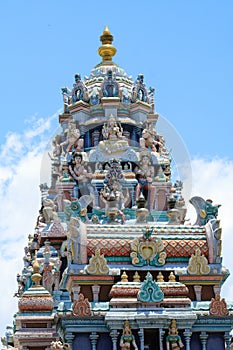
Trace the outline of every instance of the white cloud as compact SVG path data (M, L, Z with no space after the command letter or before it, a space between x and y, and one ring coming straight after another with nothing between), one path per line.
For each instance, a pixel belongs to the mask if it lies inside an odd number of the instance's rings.
M52 123L57 113L50 118L36 122L33 119L29 124L31 130L27 130L21 134L14 133L10 133L6 136L6 140L0 149L0 215L1 219L0 226L0 266L2 267L0 288L1 302L0 337L4 334L6 324L12 323L12 316L17 310L17 298L13 298L13 294L17 289L16 274L22 270L23 264L23 249L27 242L28 234L33 232L40 203L39 184L42 182L40 173L41 167L41 161L45 147L51 135ZM224 265L233 272L231 227L233 227L232 220L233 215L232 211L233 195L232 187L233 171L233 161L225 159L216 159L212 160L204 159L196 159L192 161L193 175L193 184L192 195L199 195L204 198L211 198L216 203L223 204L219 211L219 216L223 229L223 245ZM223 291L223 296L230 300L233 289L233 277L231 277L227 283Z
M17 310L17 305L18 299L12 297L17 290L16 274L22 272L23 264L24 245L26 247L28 235L34 231L35 224L40 206L40 195L39 190L41 163L44 151L51 134L52 124L59 111L45 120L41 119L35 123L34 118L28 124L28 128L22 133L15 133L9 132L6 136L5 142L0 148L0 215L1 219L0 224L0 253L1 279L0 289L1 301L0 336L4 335L6 324L12 324L12 316Z
M199 195L205 199L209 198L213 200L214 204L221 204L218 217L221 221L222 233L222 247L223 265L231 271L231 275L224 284L222 291L222 296L229 300L233 300L233 271L232 248L233 236L232 238L233 220L233 209L232 205L233 201L233 160L215 158L211 160L207 159L195 159L192 161L193 177L193 182L192 195Z

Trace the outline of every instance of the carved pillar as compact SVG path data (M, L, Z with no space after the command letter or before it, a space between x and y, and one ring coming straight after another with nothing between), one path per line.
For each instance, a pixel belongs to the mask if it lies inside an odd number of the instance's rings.
M215 298L218 293L220 296L221 292L221 286L219 285L214 285L213 288L215 294Z
M86 148L90 148L91 146L91 141L90 132L89 130L85 133L84 140L84 147Z
M126 140L129 141L130 139L130 132L129 132L126 130L123 131L123 136L125 136Z
M226 350L230 350L231 341L231 337L229 333L230 332L225 332L224 337L226 345Z
M89 337L91 341L92 346L92 350L96 350L97 341L99 337L99 336L96 332L92 332Z
M74 334L71 332L69 332L65 334L65 341L69 344L70 348L70 350L73 350L73 344Z
M200 337L200 338L202 345L202 350L206 350L206 346L208 338L208 334L205 332L201 332Z
M132 206L132 208L135 204L135 192L134 188L131 188L130 191Z
M81 287L82 286L77 285L73 286L72 290L73 292L73 300L78 300L78 296L80 292Z
M136 131L135 126L131 134L131 141L130 145L134 147L137 146L137 142Z
M98 285L92 285L93 300L94 302L98 302L99 300L99 296L100 286Z
M186 329L184 333L183 332L185 339L186 345L185 349L188 350L190 350L190 343L192 332L190 329Z
M94 187L94 198L95 204L94 202L93 207L95 207L99 206L99 193L97 189L96 185L92 186Z
M95 147L99 144L99 140L100 132L99 130L95 130L92 134L93 146Z
M197 301L201 301L201 296L202 286L200 285L194 285L194 289L196 298Z
M144 350L144 330L145 329L141 328L140 329L138 332L138 333L140 340L140 350Z
M119 333L117 330L112 330L110 333L110 335L112 339L113 346L113 350L117 350L117 340Z
M159 331L159 338L160 350L163 350L163 339L165 332L164 330L160 328Z

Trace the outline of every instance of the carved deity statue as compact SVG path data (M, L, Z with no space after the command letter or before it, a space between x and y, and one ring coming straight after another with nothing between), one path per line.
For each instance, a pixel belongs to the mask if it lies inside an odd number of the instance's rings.
M73 191L73 194L75 198L79 198L81 195L85 195L89 194L92 190L90 182L91 180L94 176L90 168L86 169L83 164L83 160L82 155L81 153L74 153L73 156L73 160L71 164L69 166L69 171L72 177L76 182L76 186L75 184Z
M102 134L104 139L104 141L100 141L99 145L100 149L108 153L112 153L126 150L128 147L128 142L123 135L123 129L120 122L117 122L114 116L111 114L106 124L105 122L102 130Z
M171 323L169 330L168 336L166 338L166 346L167 350L179 350L184 347L183 342L182 344L181 338L178 334L178 330L176 326L176 321L174 320L172 320Z
M64 155L69 152L72 151L76 150L78 151L82 149L83 147L83 139L80 139L81 134L79 129L76 126L76 124L74 120L71 120L68 124L68 128L69 129L65 130L66 135L66 139L65 141L61 143L62 153ZM64 150L64 146L66 146L67 144L66 151Z
M120 346L121 350L130 350L132 345L135 350L138 350L137 344L136 343L135 338L130 327L130 324L128 320L126 320L124 324L123 332L120 339Z
M68 243L68 248L71 252L73 261L73 263L79 264L83 264L87 262L87 250L86 248L87 244L86 229L86 225L82 222L80 218L77 218L71 217L69 228L68 233L67 231Z
M154 172L154 168L151 164L151 160L149 154L143 154L138 166L134 169L138 183L136 187L136 200L137 202L142 192L143 195L147 200L148 205L149 209L153 207L153 205L155 197L155 187L153 186L153 182L155 173Z
M57 208L53 200L46 198L43 202L43 207L42 211L44 219L46 224L49 224L54 221L54 219L58 217L57 214Z

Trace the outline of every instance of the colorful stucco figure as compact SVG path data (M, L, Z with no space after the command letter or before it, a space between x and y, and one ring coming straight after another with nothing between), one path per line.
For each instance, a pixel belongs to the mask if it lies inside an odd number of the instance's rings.
M167 350L179 350L184 347L183 342L182 344L181 338L178 334L178 330L176 326L176 320L172 320L170 326L168 335L166 338L166 346Z
M120 346L121 350L129 350L131 349L131 345L135 350L138 350L137 344L136 343L135 338L130 327L130 324L128 320L126 320L124 324L123 332L120 339Z

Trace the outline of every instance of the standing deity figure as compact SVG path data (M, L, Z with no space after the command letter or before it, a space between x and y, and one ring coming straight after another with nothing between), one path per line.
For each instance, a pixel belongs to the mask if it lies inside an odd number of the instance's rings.
M67 233L68 241L68 250L71 251L72 256L72 260L74 264L83 264L87 263L87 243L86 226L81 220L80 218L71 217L70 222L69 229Z
M152 210L155 197L155 188L152 183L153 183L155 173L154 172L154 168L151 164L151 160L149 154L143 154L141 160L138 165L134 170L138 183L136 187L136 201L138 201L141 193L143 194L143 195L147 200L147 204L149 208L150 210L151 208Z
M130 325L128 320L126 320L124 326L122 335L120 339L120 346L121 350L129 350L131 349L131 345L133 346L135 350L139 350L138 349L135 339L134 335L132 333L132 329L131 331Z
M174 320L172 320L170 326L168 335L166 338L166 346L167 350L179 350L184 347L183 342L182 344L181 338L178 334L178 330L176 325L176 321Z
M73 156L73 160L71 164L69 166L69 171L72 177L76 182L76 186L75 184L73 191L73 194L75 198L79 198L80 196L90 194L91 191L92 193L92 190L90 182L91 180L94 176L91 171L91 169L86 170L82 163L82 154L76 152Z
M76 129L76 124L74 120L71 120L68 125L68 129L65 131L66 135L66 139L65 141L61 143L62 153L64 155L69 152L75 150L81 150L83 147L83 139L80 139L81 134L79 129L77 127ZM64 146L67 145L66 151L65 153Z

